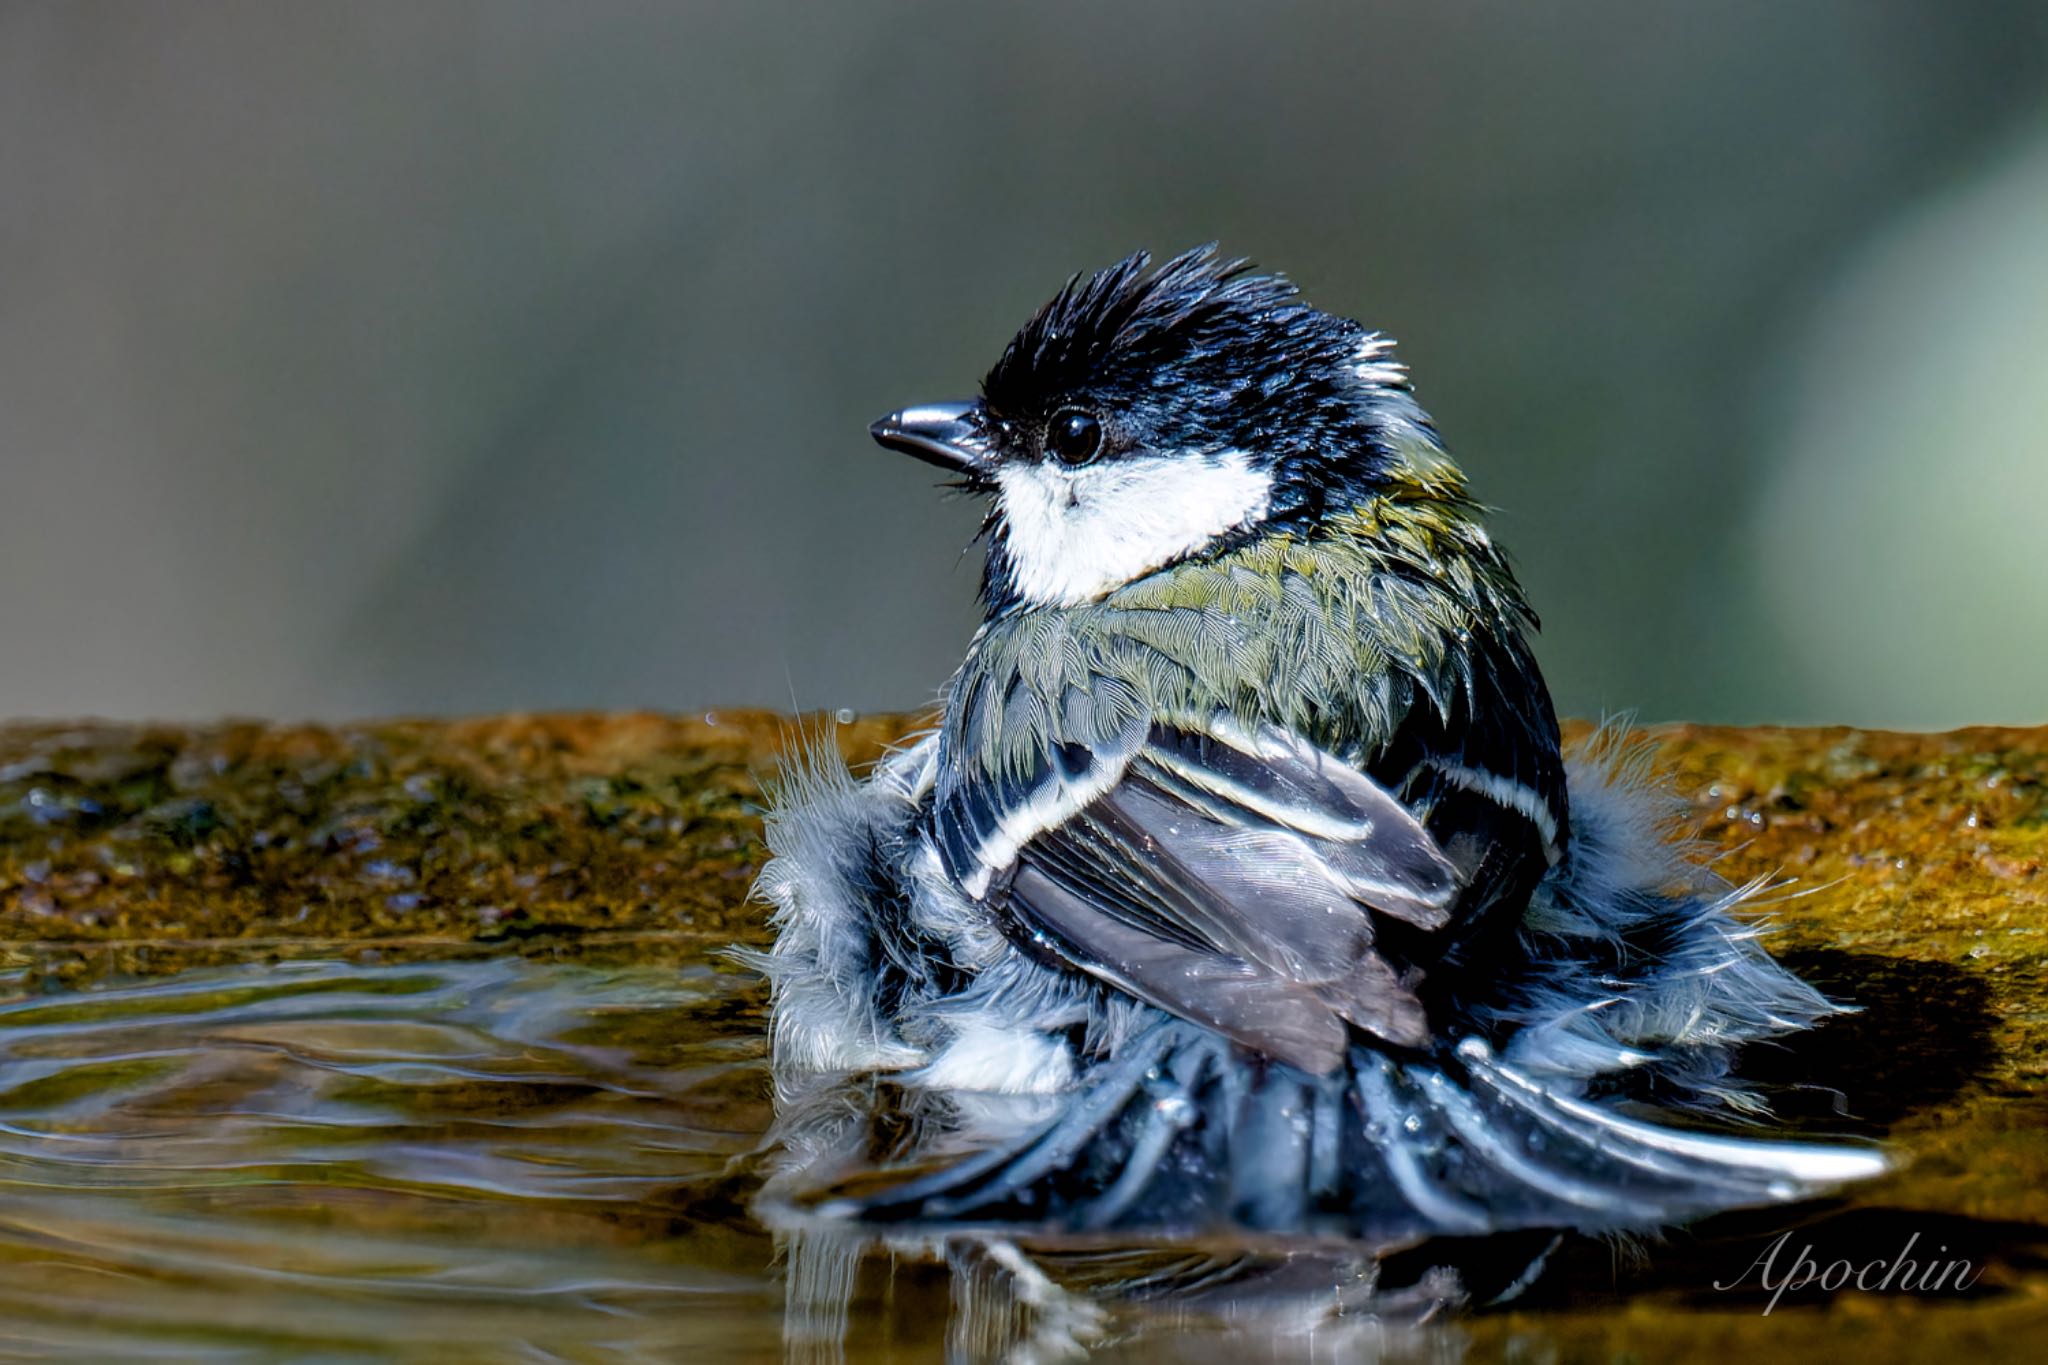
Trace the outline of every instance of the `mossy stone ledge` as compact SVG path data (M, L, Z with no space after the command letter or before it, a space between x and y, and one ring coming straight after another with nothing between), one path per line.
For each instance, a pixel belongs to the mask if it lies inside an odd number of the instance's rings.
M1904 1157L1900 1171L1815 1213L1794 1236L1819 1258L1888 1256L1908 1235L1977 1259L1984 1276L1968 1293L1791 1292L1768 1318L1754 1284L1722 1291L1770 1241L1755 1215L1726 1215L1650 1250L1641 1269L1605 1253L1570 1258L1549 1301L1475 1318L1461 1329L1483 1356L1540 1359L1725 1359L1731 1350L1908 1359L2048 1346L2048 729L1975 729L1929 735L1814 729L1653 727L1658 760L1696 813L1702 855L1733 881L1770 878L1768 945L1829 992L1864 1009L1787 1048L1753 1055L1751 1071L1780 1086L1790 1126L1883 1135ZM510 952L608 960L708 961L725 944L763 940L762 912L746 895L759 864L762 787L794 736L830 735L852 762L870 760L910 727L902 717L789 717L741 711L694 715L555 715L321 726L19 723L0 727L0 952L23 993L216 963L316 957L394 960Z

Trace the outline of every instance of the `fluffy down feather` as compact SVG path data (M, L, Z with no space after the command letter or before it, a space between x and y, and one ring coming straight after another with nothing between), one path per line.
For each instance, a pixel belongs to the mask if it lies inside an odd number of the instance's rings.
M1257 1232L1349 1236L1377 1246L1524 1227L1642 1229L1730 1206L1802 1198L1884 1168L1872 1150L1706 1136L1631 1119L1591 1096L1622 1073L1655 1073L1682 1107L1740 1117L1763 1107L1732 1075L1741 1044L1809 1026L1840 1009L1769 958L1743 908L1761 888L1731 888L1686 858L1669 836L1674 803L1648 776L1645 749L1610 729L1580 748L1569 763L1572 856L1543 879L1521 922L1518 956L1435 1048L1419 1053L1356 1038L1339 1073L1317 1077L1255 1058L1210 1033L1034 960L986 931L935 868L906 887L877 887L909 836L925 757L914 747L861 785L823 748L787 778L762 885L781 933L775 952L757 960L773 981L782 1164L763 1202L779 1218L1177 1233L1228 1223ZM940 1059L957 1039L985 1049L995 1028L1032 1035L1062 1058L1051 1070L1033 1053L1025 1094L963 1094ZM927 949L975 964L955 980L905 981L869 910L878 893L902 901L901 932ZM894 1070L896 1084L876 1090L876 1073Z

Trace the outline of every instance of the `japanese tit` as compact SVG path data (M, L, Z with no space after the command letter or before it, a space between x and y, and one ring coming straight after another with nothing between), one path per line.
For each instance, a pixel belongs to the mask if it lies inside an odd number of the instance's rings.
M769 821L773 1051L787 1157L766 1198L786 1215L855 1222L1181 1235L1227 1231L1343 1238L1374 1248L1524 1228L1639 1230L1727 1207L1801 1198L1884 1168L1875 1150L1712 1134L1625 1115L1613 1101L1632 1095L1701 1111L1757 1108L1729 1070L1740 1044L1812 1025L1837 1008L1766 955L1731 910L1746 896L1685 861L1628 745L1608 738L1569 758L1528 638L1536 620L1385 336L1307 305L1289 282L1199 248L1153 269L1143 253L1068 284L1008 344L973 402L906 408L873 425L880 444L936 464L988 503L983 622L944 693L936 727L857 782L825 751L792 774Z

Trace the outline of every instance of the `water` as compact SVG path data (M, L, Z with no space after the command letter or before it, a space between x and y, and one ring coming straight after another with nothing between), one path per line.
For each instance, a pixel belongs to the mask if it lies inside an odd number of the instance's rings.
M97 1361L786 1361L812 1363L1006 1358L1053 1360L1084 1339L1094 1360L1485 1358L1572 1343L1599 1357L1626 1321L1644 1359L1691 1358L1690 1322L1774 1348L1838 1331L1833 1312L1787 1309L1768 1318L1705 1287L1741 1269L1790 1214L1772 1212L1659 1247L1663 1275L1620 1283L1608 1250L1594 1242L1556 1268L1563 1285L1550 1311L1405 1330L1382 1317L1355 1313L1281 1340L1266 1323L1172 1315L1111 1321L1084 1303L1043 1303L1000 1256L954 1251L948 1261L812 1237L780 1245L746 1213L770 1110L759 983L712 958L616 967L510 957L391 965L300 961L200 970L49 995L0 977L0 1358ZM1880 1209L1848 1212L1834 1232L1802 1216L1800 1232L1846 1256L1899 1245L1909 1233L1991 1263L2045 1264L2035 1228ZM1961 1330L1972 1302L2015 1339L2044 1332L2039 1311L2005 1282L1946 1310L1943 1331ZM1938 1340L1910 1294L1887 1306L1903 1342ZM1327 1303L1334 1281L1306 1261L1303 1303ZM1115 1278L1138 1265L1115 1252L1093 1268ZM1069 1261L1062 1279L1086 1281L1090 1267Z
M292 963L214 970L45 998L20 993L0 1007L0 1349L17 1356L138 1360L377 1359L743 1359L780 1354L781 1301L769 1238L746 1221L735 1161L754 1147L768 1116L757 991L746 976L705 965L607 969L508 959L397 966Z
M1169 1345L1203 1358L1204 1329L1183 1322L1128 1357L1086 1303L1023 1303L1009 1263L977 1252L924 1257L816 1235L780 1244L746 1214L770 1107L760 987L748 974L705 960L610 968L512 958L384 965L299 961L212 969L55 995L33 994L21 980L0 1004L0 1357L99 1361L861 1361L1059 1357L1085 1334L1101 1359L1150 1358Z

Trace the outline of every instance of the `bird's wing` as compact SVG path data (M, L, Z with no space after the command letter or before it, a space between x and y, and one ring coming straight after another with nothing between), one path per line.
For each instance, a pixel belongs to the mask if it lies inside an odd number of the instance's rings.
M1433 979L1456 994L1474 985L1484 989L1497 979L1491 965L1512 944L1530 893L1547 870L1568 856L1569 808L1556 719L1539 671L1519 637L1497 636L1476 642L1467 659L1462 684L1448 695L1445 705L1412 706L1368 761L1367 768L1423 825L1458 870L1462 888L1448 928L1430 944Z
M1381 786L1343 760L1271 725L1248 731L1219 718L1189 725L1152 724L1110 755L1068 753L1029 790L1004 795L988 787L959 792L934 813L940 849L968 889L996 908L1012 937L1164 1009L1278 1059L1321 1074L1343 1057L1347 1022L1405 1046L1425 1043L1429 1029L1412 981L1375 948L1384 920L1399 920L1425 933L1443 929L1462 890L1458 871L1419 821Z

